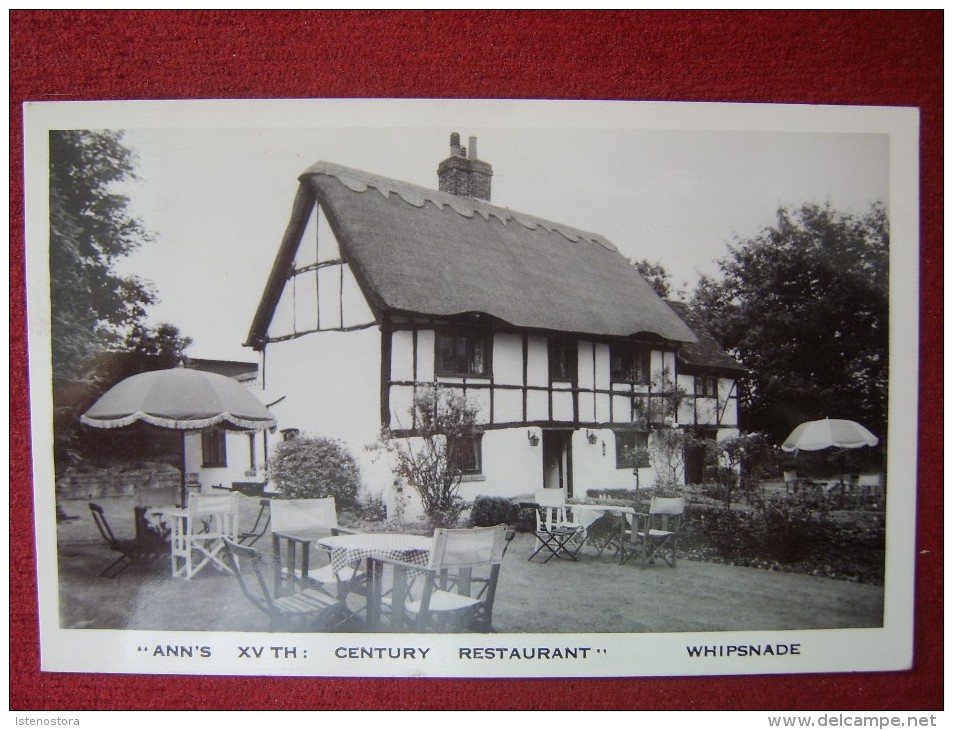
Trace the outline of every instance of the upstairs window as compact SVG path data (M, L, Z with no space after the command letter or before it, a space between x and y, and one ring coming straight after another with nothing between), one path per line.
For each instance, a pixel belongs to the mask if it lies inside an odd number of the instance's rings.
M221 430L215 430L201 433L202 451L202 467L223 467L227 466L226 457L226 447L225 432Z
M709 397L714 398L718 397L718 378L710 375L697 375L695 378L695 390L696 396L703 397Z
M561 339L550 339L548 343L549 355L549 372L551 381L563 381L576 382L577 378L578 363L577 344L575 340Z
M615 431L616 451L616 469L627 468L631 469L638 468L646 468L650 466L648 446L648 433L643 431Z
M611 378L613 382L620 382L647 385L650 381L650 349L629 343L612 344L610 351Z
M490 350L489 338L482 334L447 331L438 331L436 335L435 350L435 371L437 375L450 376L488 377L491 372L489 357Z
M447 455L450 466L458 468L463 475L482 474L482 434L475 434L468 437L463 437L449 441L447 445Z

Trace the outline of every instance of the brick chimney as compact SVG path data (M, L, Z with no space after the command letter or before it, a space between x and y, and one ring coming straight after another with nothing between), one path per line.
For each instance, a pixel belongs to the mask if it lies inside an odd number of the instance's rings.
M464 149L460 143L460 135L455 132L450 135L450 156L439 164L438 171L439 191L457 195L490 201L492 169L490 164L477 158L477 139L473 136L469 137L468 149Z

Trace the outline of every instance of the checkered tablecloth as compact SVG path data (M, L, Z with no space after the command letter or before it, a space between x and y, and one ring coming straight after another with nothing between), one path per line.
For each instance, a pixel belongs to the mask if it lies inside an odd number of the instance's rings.
M336 572L367 558L399 560L424 567L428 565L430 553L433 545L433 538L424 536L389 533L361 533L363 534L343 535L324 538L317 541L318 545L330 550L332 566Z

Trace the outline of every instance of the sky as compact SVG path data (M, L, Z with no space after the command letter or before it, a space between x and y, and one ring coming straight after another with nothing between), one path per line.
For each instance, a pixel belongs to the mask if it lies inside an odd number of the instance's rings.
M256 353L242 346L288 221L299 175L319 159L436 189L436 167L449 153L449 133L478 137L478 156L493 165L492 204L604 235L627 257L660 262L670 272L675 290L693 290L700 274L719 275L716 261L726 256L729 243L752 236L774 222L777 207L829 202L836 210L862 214L876 201L889 202L889 138L886 134L842 132L704 128L688 123L699 105L687 105L668 127L587 124L585 114L489 119L488 114L392 114L387 106L353 124L327 124L307 114L298 127L292 117L275 126L258 114L246 120L211 116L196 124L122 124L125 144L137 154L138 181L126 187L132 209L156 238L120 264L120 270L152 280L162 301L150 310L151 323L170 322L193 340L189 356L255 361Z

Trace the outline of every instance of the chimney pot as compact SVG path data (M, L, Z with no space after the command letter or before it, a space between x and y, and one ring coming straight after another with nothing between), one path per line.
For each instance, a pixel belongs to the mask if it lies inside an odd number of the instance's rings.
M437 172L440 191L466 197L489 201L491 192L492 167L489 163L477 159L476 136L469 137L469 152L460 145L460 135L455 132L450 135L450 156L439 164Z

